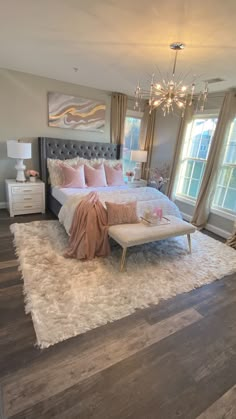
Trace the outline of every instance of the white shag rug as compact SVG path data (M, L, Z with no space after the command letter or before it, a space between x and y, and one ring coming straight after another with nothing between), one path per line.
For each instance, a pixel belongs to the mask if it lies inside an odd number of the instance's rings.
M68 237L63 227L56 221L37 221L24 224L12 224L11 229L14 235L14 241L24 281L24 289L26 308L26 313L31 313L37 339L37 343L40 347L44 348L99 326L129 315L139 308L145 308L152 304L156 304L162 299L167 299L181 293L184 293L232 273L236 272L236 255L235 250L199 232L192 233L192 255L187 254L187 240L185 236L165 240L128 249L126 267L124 272L119 272L119 266L121 250L118 246L114 248L110 257L106 258L97 258L91 261L82 262L75 259L67 259L62 256L67 245Z

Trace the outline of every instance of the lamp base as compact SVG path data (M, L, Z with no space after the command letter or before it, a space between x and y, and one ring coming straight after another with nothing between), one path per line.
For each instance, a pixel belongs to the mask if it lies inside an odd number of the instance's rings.
M24 171L25 171L26 167L23 163L23 159L17 159L16 162L15 168L17 171L16 182L26 182L26 179Z
M140 180L141 178L141 173L142 163L138 162L136 162L136 165L134 169L134 176L133 180L136 181Z

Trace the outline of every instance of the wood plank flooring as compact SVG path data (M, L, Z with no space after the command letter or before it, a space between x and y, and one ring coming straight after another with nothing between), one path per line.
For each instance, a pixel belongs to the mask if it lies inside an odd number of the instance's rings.
M15 217L11 220L5 210L0 211L0 419L46 419L50 418L65 419L176 419L236 419L236 274L186 294L183 294L145 310L139 310L134 314L115 322L93 330L44 350L35 347L35 334L30 316L25 314L21 279L9 229L11 222L28 222L34 220L52 218L51 214Z
M234 386L220 398L211 406L197 418L200 419L206 419L210 417L214 417L214 419L232 419L236 418L236 386Z

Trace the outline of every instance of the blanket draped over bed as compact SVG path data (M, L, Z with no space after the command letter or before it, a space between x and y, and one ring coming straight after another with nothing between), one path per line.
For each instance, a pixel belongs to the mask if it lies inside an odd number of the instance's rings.
M141 187L139 188L130 188L119 190L98 191L97 195L104 208L106 201L117 203L125 203L133 201L137 201L137 215L142 216L147 209L153 209L157 207L162 208L164 217L166 215L171 215L182 218L178 208L167 196L155 189L150 187ZM85 189L68 198L62 207L59 214L59 220L63 225L67 233L70 235L70 230L74 214L79 203L85 196L88 196L88 191Z
M91 192L83 198L79 203L74 213L73 219L70 230L69 246L65 254L66 257L71 257L79 259L91 259L97 256L109 256L110 250L108 235L107 211L99 200L98 194L95 192Z

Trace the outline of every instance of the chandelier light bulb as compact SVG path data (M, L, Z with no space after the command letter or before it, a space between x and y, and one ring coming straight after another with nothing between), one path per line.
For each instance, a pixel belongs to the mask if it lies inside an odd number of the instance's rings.
M140 108L141 102L144 100L148 100L150 109L149 112L161 105L164 115L168 114L176 109L181 109L181 114L183 117L186 106L191 106L193 102L193 97L195 89L195 84L193 81L190 86L183 85L183 80L179 80L175 76L178 52L184 49L185 45L179 42L175 42L170 45L170 48L175 51L175 55L172 74L172 79L168 81L162 80L162 82L155 80L155 74L152 75L149 89L142 88L138 82L135 92L135 109ZM197 102L200 109L203 110L209 93L207 83L206 83L203 91L199 93Z

